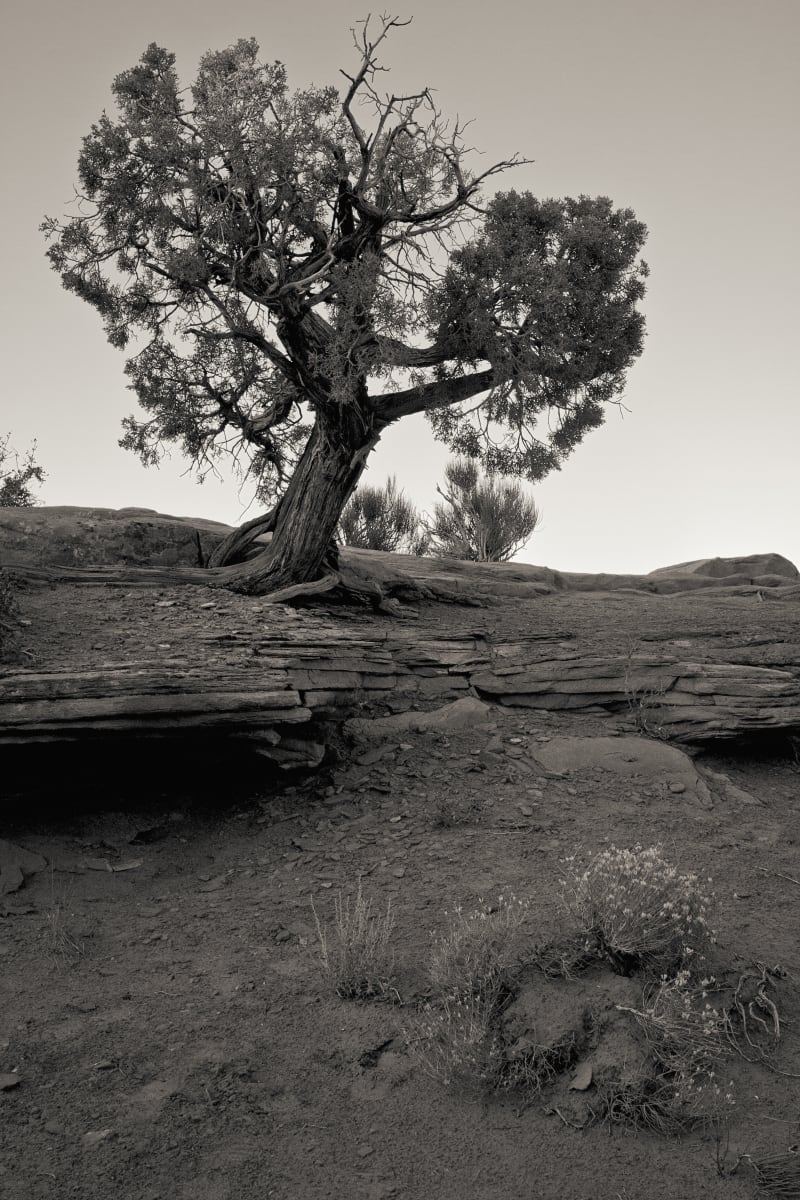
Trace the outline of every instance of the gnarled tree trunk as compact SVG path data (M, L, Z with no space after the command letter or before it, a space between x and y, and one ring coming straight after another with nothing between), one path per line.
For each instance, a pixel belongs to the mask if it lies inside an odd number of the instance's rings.
M369 426L358 408L342 406L335 421L320 413L303 454L275 514L272 539L262 553L244 563L225 569L224 586L247 594L264 595L321 581L327 566L336 572L334 536L342 510L363 472L367 456L378 440L379 433Z

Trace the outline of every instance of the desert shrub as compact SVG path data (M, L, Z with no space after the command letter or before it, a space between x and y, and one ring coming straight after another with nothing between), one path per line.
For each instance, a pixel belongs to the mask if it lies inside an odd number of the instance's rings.
M589 1106L594 1120L674 1136L699 1127L718 1129L727 1126L734 1103L733 1082L722 1084L719 1075L727 1047L724 1040L724 1016L709 1003L707 988L713 981L704 979L700 985L693 984L689 971L682 970L673 978L663 977L658 984L646 989L639 1009L616 1005L618 1011L632 1016L644 1035L649 1051L641 1066L631 1074L626 1072L623 1064L595 1079L596 1093Z
M566 1034L552 1047L527 1042L523 1045L509 1043L502 1019L507 1003L514 995L497 977L489 977L489 985L480 990L453 992L425 1005L411 1030L406 1030L407 1044L427 1074L444 1085L486 1092L513 1091L536 1095L559 1074L573 1063L576 1051L575 1034Z
M508 977L519 958L521 949L521 930L529 909L528 902L512 895L499 897L497 903L491 906L481 901L476 909L466 914L459 905L450 916L447 930L433 941L429 969L430 982L435 991L446 996L473 994L491 996Z
M697 1062L707 1065L718 1057L724 1046L725 1018L708 1001L706 987L711 981L703 980L700 987L692 987L689 970L682 970L673 978L663 977L658 984L646 990L641 1009L627 1009L636 1019L648 1039L656 1048L662 1059L678 1058L685 1062Z
M44 482L45 474L35 461L36 441L27 454L21 457L10 445L10 434L0 436L0 507L31 507L36 503L36 499L30 487L31 481Z
M433 515L426 523L430 544L427 553L439 556L449 556L471 561L506 561L526 543L539 523L540 515L535 503L519 483L496 475L481 476L475 463L468 459L454 459L445 468L446 484L437 490L444 503L435 505Z
M446 1085L491 1090L502 1086L507 1066L500 1017L512 993L511 984L521 945L521 930L529 905L513 896L499 897L495 906L480 901L476 909L466 914L459 905L448 916L447 929L432 941L429 970L433 1001L426 1003L412 1028L406 1031L407 1042L427 1074Z
M700 963L713 937L709 923L710 901L697 874L680 872L663 858L657 845L644 849L637 844L633 849L619 849L613 846L599 853L582 872L574 869L574 859L566 860L573 876L566 881L562 897L566 908L590 944L621 974L630 974L638 968L669 975L694 963Z
M688 1068L679 1060L667 1065L656 1058L652 1069L639 1073L635 1079L623 1081L612 1074L595 1082L596 1092L590 1106L590 1114L596 1122L649 1131L666 1136L678 1136L693 1129L718 1127L724 1124L733 1101L732 1093L721 1087L712 1073Z
M493 907L482 903L470 914L457 907L450 918L446 932L433 941L429 973L434 998L426 1004L411 1031L406 1034L410 1046L426 1073L443 1084L486 1091L514 1091L537 1094L575 1059L576 1037L570 1032L550 1047L510 1036L504 1024L504 1013L516 994L518 966L529 957L523 926L530 907L527 901L513 896L501 897Z
M334 915L333 926L329 932L323 928L312 899L311 904L315 919L323 969L333 983L337 994L343 998L367 998L387 993L389 989L394 956L390 943L394 925L394 915L389 901L385 914L379 915L372 912L372 902L363 896L361 878L353 898L343 896L340 891L334 898Z
M384 487L380 488L366 485L358 488L347 503L340 518L340 533L344 544L358 548L391 552L406 548L411 553L422 553L426 535L419 529L419 516L414 506L397 488L396 478L392 476Z
M411 1032L406 1031L406 1038L414 1054L427 1074L446 1086L457 1085L462 1089L491 1090L499 1086L505 1061L502 1038L498 1030L496 994L492 990L455 992L440 999L439 1004L426 1004Z

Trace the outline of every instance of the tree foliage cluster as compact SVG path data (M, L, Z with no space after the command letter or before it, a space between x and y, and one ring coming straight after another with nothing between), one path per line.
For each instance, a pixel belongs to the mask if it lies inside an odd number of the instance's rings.
M428 88L409 94L382 90L381 46L404 22L390 17L354 29L356 61L338 86L290 89L282 63L262 61L253 38L205 55L191 87L180 85L173 53L154 44L112 84L116 113L104 113L82 141L77 204L71 216L45 220L49 259L67 288L98 311L110 342L129 353L125 370L142 412L126 419L122 444L153 465L175 444L204 473L230 453L273 510L257 529L274 532L267 549L224 577L229 586L263 594L337 570L332 541L343 510L382 431L409 414L426 413L435 435L488 470L537 480L560 464L621 393L629 366L642 350L645 265L638 257L647 231L631 212L602 197L542 201L526 192L481 193L497 176L522 161L514 155L476 171L461 123L446 121Z

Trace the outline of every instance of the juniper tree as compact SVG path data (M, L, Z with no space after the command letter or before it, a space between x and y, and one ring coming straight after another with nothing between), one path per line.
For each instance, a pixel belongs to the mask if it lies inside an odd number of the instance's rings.
M428 89L409 95L382 91L378 48L403 21L386 17L377 28L364 21L353 34L358 58L341 85L290 90L282 63L262 63L253 39L204 55L192 87L180 86L172 53L154 44L112 84L117 113L103 114L84 139L79 160L79 193L73 215L44 221L51 262L67 288L98 310L110 343L129 352L125 370L143 413L127 418L122 444L152 464L174 443L203 471L227 450L253 475L268 513L247 524L215 560L232 559L245 542L268 529L274 534L262 552L223 574L227 585L259 594L313 582L336 567L334 537L341 513L383 431L411 413L428 413L434 434L491 470L538 479L562 461L620 393L628 366L642 350L645 265L637 259L647 231L630 210L601 197L540 201L527 192L508 191L481 200L481 187L521 160L516 155L476 171L459 122L447 123Z

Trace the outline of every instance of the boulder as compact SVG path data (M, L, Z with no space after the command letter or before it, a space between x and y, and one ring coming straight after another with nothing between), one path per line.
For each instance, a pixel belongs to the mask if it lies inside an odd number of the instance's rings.
M0 566L27 565L54 567L73 567L105 565L150 566L202 566L214 548L230 531L230 527L218 522L176 517L141 508L108 509L63 506L26 508L0 508Z
M45 859L40 855L17 845L4 839L0 839L0 895L5 895L17 890L21 887L26 877L44 869L47 864Z
M711 793L689 757L677 748L649 738L630 736L626 737L556 737L536 751L536 758L549 770L560 772L597 769L623 777L640 777L645 782L662 782L675 794L688 793L704 807L710 807L712 803Z
M736 576L736 582L752 582L761 583L765 586L772 586L763 582L764 577L778 577L780 583L800 578L797 567L789 560L779 554L765 553L741 557L709 558L677 564L651 571L646 578L659 578L675 576L697 576L713 579L726 580Z

